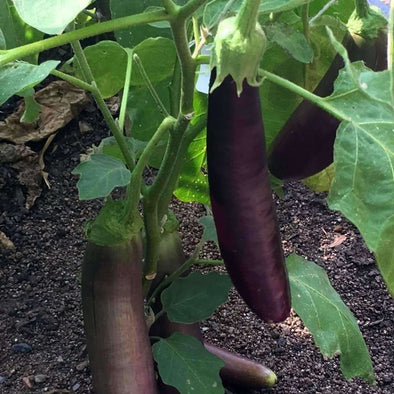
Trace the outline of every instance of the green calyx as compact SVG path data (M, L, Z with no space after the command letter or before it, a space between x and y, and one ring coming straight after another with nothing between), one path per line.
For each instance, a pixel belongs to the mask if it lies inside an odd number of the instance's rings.
M113 246L121 244L132 239L136 233L139 233L142 227L142 222L141 218L135 219L133 223L125 223L124 217L125 207L125 201L121 200L115 201L111 200L107 200L95 220L86 224L85 231L86 236L89 241L101 246Z
M355 9L350 17L347 23L348 30L352 33L354 33L366 39L374 39L378 37L379 31L384 30L387 26L388 21L382 12L379 8L374 6L370 6L369 9L364 16L360 17Z
M224 20L219 24L216 36L214 41L210 65L211 69L216 68L216 80L212 86L211 91L218 87L229 74L236 83L238 97L241 94L243 82L245 78L250 86L259 86L257 76L259 64L265 50L266 44L266 38L263 30L257 21L253 21L253 26L249 29L243 29L239 22L239 18L235 17L231 17Z

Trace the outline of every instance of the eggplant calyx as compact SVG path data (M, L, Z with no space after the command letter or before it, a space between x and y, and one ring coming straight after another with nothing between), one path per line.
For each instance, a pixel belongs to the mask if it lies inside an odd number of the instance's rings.
M253 28L247 29L241 29L238 17L231 17L224 20L220 23L214 40L210 66L211 69L216 68L216 79L211 88L211 92L222 83L229 74L235 82L237 87L237 94L240 96L244 79L246 79L249 85L254 86L260 85L257 78L259 64L265 50L266 44L266 38L263 30L258 22L254 22Z
M91 242L101 246L113 246L121 244L134 238L137 233L138 235L142 227L142 219L134 219L134 223L125 223L124 217L125 201L121 200L115 201L111 200L107 200L105 204L100 211L97 217L92 222L88 222L85 227L85 234L88 240Z
M356 9L352 14L349 19L347 23L348 30L352 33L356 34L366 39L373 39L377 38L380 31L386 29L388 22L385 16L381 10L377 7L371 6L368 11L366 15L362 17L358 16Z

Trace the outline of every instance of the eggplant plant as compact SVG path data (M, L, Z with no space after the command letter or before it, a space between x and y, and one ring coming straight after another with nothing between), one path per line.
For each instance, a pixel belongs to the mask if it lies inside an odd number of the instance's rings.
M320 266L294 254L284 257L271 186L278 185L267 169L281 179L300 179L318 172L334 161L334 175L328 195L329 207L338 210L358 227L368 247L375 253L377 264L392 294L394 290L392 245L394 230L394 130L393 4L388 18L365 0L355 0L353 8L341 3L332 10L321 1L310 7L310 0L235 0L153 0L138 2L117 0L48 2L43 0L0 0L0 65L0 105L15 94L33 100L33 87L51 75L90 92L111 133L72 172L80 177L77 185L81 200L100 199L104 202L98 216L85 227L87 246L82 267L82 307L94 389L98 394L203 393L224 393L224 385L258 388L276 384L275 373L261 365L204 342L198 325L226 300L233 284L252 311L264 322L280 322L288 317L291 306L311 332L323 356L341 355L341 369L345 378L362 377L374 385L374 373L369 353L354 316L332 287L325 272ZM205 231L191 256L184 256L177 220L169 205L174 196L183 202L199 202L212 207L212 214L200 218ZM38 53L69 44L74 56L63 64L54 59L37 64ZM224 261L199 258L206 241L216 241ZM105 100L118 95L121 108L115 118ZM224 264L229 276L211 268L205 275L200 269ZM157 169L152 183L143 174L148 167ZM93 46L84 39L97 37ZM113 191L121 187L121 197Z

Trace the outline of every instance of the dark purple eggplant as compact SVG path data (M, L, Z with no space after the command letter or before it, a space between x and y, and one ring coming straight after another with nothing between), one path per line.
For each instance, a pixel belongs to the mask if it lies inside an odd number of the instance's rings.
M335 137L340 121L319 107L304 99L294 111L272 143L268 156L268 163L271 173L278 178L284 180L300 180L313 175L321 171L332 163ZM387 35L380 31L377 39L366 39L356 34L347 34L342 43L347 49L351 62L363 60L367 67L375 71L381 71L387 68ZM316 88L314 93L322 98L328 96L333 92L334 82L338 75L340 69L345 66L342 57L337 54L328 70Z
M151 349L144 313L142 291L142 240L139 236L129 242L115 246L100 246L93 243L88 243L82 268L82 299L85 331L87 342L90 364L93 376L93 386L97 394L154 394L158 392Z
M228 75L219 87L208 95L207 152L208 176L212 208L221 254L228 272L235 287L248 306L264 321L278 322L284 320L290 313L290 291L274 204L269 180L265 147L265 140L258 87L252 87L244 81L242 92L238 98L235 81ZM212 86L215 76L215 68L211 76L210 86Z

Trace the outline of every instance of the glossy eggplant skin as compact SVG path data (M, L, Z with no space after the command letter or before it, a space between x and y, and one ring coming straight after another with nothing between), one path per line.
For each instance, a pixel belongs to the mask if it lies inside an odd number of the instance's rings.
M268 163L271 173L278 178L284 180L300 180L313 175L321 171L333 162L333 152L337 129L341 121L309 101L303 100L295 110L274 140L268 154ZM363 60L366 66L375 71L381 71L387 68L387 35L380 32L377 39L367 40L358 35L349 33L343 41L352 62ZM343 57L337 54L325 75L313 92L322 98L328 96L333 92L334 82L338 75L340 69L344 67Z
M142 240L139 235L131 241L117 246L100 246L93 243L88 243L82 267L82 298L85 332L87 339L88 353L93 376L93 384L96 394L154 394L158 393L151 348L144 315L142 291Z
M235 287L248 306L264 321L277 322L284 320L290 313L290 291L274 204L269 180L265 148L265 141L258 88L250 86L245 82L239 98L236 92L236 85L229 75L219 87L208 95L207 150L208 176L212 208L221 254L228 272ZM215 70L212 71L210 87L215 79Z

